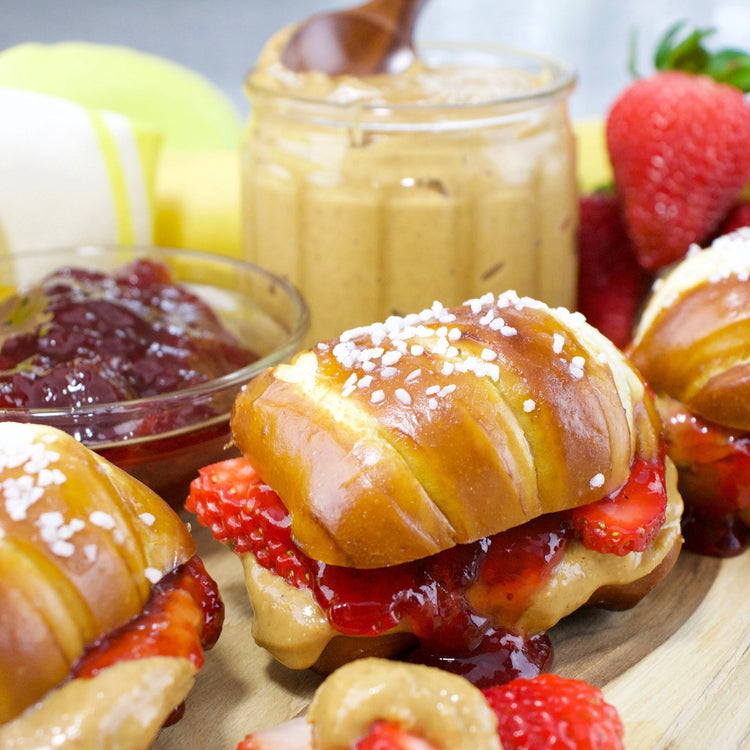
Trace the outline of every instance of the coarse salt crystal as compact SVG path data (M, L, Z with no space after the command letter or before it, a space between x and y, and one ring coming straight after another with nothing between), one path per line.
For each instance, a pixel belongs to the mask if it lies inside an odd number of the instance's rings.
M422 372L421 368L416 368L418 369L413 370L406 376L405 381L407 382L411 382L420 377Z
M144 570L144 574L147 579L150 583L155 584L159 582L163 577L162 573L159 569L151 567L146 567Z
M89 521L96 526L106 530L112 530L116 525L113 517L109 514L103 511L97 511L92 512L89 516Z
M532 399L526 399L523 403L523 408L524 412L529 413L534 410L536 406L536 402Z
M590 480L589 484L591 489L602 487L605 481L605 477L602 473L598 473L593 476Z
M413 356L420 356L425 353L424 352L424 347L421 345L416 344L411 346L410 351Z
M395 350L390 351L386 352L382 355L381 361L384 366L391 366L396 364L401 358L401 353Z
M411 395L405 389L401 388L397 388L394 393L397 400L401 403L405 405L411 405L412 401Z
M497 357L497 353L490 349L484 348L481 353L481 359L485 361L494 361Z
M153 514L146 512L139 515L139 517L146 526L152 526L155 522L155 517Z
M56 539L49 545L52 553L60 557L71 557L75 551L75 545L68 541L61 539Z
M381 389L372 392L370 399L372 404L377 404L383 402L385 399L385 392Z
M554 354L560 354L563 350L564 345L565 341L564 337L558 333L553 333L553 346L552 346Z

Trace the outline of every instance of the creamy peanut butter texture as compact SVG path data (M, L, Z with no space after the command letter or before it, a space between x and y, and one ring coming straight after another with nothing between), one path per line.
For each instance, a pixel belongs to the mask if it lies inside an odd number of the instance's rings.
M570 543L562 560L544 586L536 592L530 605L517 622L499 624L520 629L529 633L546 631L567 615L584 605L596 590L605 586L630 583L644 577L658 566L681 538L680 519L683 507L676 485L676 469L668 460L666 477L668 500L665 523L647 550L621 556L591 551L575 540ZM247 589L254 610L253 635L257 643L268 650L277 660L292 668L303 669L313 665L331 640L338 635L332 628L309 590L297 589L287 584L283 579L259 565L252 554L242 556ZM398 626L398 630L409 631L409 623L407 619ZM471 603L472 593L470 587L466 594Z
M448 50L439 59L428 56L403 74L359 79L288 71L279 59L290 28L270 39L246 85L253 107L243 156L244 248L248 258L292 279L306 296L312 311L310 342L332 337L342 329L429 305L436 298L453 305L488 291L497 293L512 288L553 305L573 306L576 272L574 239L577 222L573 142L565 101L574 81L570 70L543 63L530 70L480 49L471 55Z
M313 747L328 750L347 750L366 734L374 721L381 719L390 721L424 738L442 750L502 750L497 733L497 719L478 689L461 677L427 666L396 663L378 659L362 659L343 666L331 675L318 690L308 711L307 720L312 723Z

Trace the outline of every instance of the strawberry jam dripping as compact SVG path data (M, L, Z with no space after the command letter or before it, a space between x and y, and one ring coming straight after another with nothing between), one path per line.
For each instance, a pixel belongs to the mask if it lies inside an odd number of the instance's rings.
M747 526L739 513L750 505L750 434L727 429L692 415L675 400L660 405L664 421L667 452L678 468L678 486L686 506L681 523L686 548L698 553L718 557L730 557L741 553L748 544Z
M506 682L519 676L532 677L552 665L552 650L547 634L525 636L509 628L493 626L493 622L514 622L527 608L536 590L543 584L562 557L570 531L565 514L553 514L533 520L524 525L470 544L456 546L425 559L384 569L355 570L318 563L312 587L315 597L335 630L350 635L377 635L409 618L411 631L419 638L419 648L408 658L461 674L478 686Z
M296 587L310 589L334 629L346 635L375 636L392 629L406 619L421 644L413 659L456 671L481 684L496 683L520 676L532 676L552 665L552 647L545 633L527 637L510 629L493 626L493 617L512 622L527 608L530 599L558 563L572 534L566 513L546 515L517 528L465 545L459 545L425 559L387 568L362 570L329 565L310 559L293 544L289 515L275 491L263 484L247 459L233 459L201 469L185 505L220 541L229 542L238 554L253 553L258 562Z
M169 656L186 658L199 670L204 662L203 652L215 644L221 632L224 618L224 606L216 584L207 573L201 560L195 556L186 563L165 576L153 586L151 594L141 613L120 627L93 642L72 666L68 679L95 676L101 671L118 662L157 656ZM184 707L178 706L166 724L173 723L181 716Z

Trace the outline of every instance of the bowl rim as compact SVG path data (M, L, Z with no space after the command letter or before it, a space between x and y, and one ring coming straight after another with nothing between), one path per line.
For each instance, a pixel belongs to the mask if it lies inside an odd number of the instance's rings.
M212 262L253 272L282 290L292 303L297 312L295 324L290 330L280 346L250 364L219 377L181 390L125 401L104 402L92 404L85 407L36 407L32 408L14 407L0 408L4 422L6 417L33 418L38 421L45 419L76 415L94 416L106 412L134 412L172 402L176 399L197 398L209 393L245 383L275 362L283 361L299 347L310 325L310 312L308 304L301 293L291 281L249 261L216 253L176 247L139 244L118 245L102 243L76 244L26 251L15 251L0 255L0 264L21 259L41 259L54 255L73 251L76 257L82 257L123 252L130 253L129 257L123 260L123 264L144 256L174 256ZM117 445L122 441L112 440L89 445ZM203 426L204 420L189 427ZM166 433L159 433L150 437L163 437Z

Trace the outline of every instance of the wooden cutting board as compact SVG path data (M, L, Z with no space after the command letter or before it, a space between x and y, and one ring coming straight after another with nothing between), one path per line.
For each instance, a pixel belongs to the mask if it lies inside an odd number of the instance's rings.
M657 750L663 748L686 750L732 750L750 747L750 596L746 595L750 573L750 552L725 562L683 552L669 577L637 606L626 612L580 611L556 626L550 634L556 651L554 670L562 675L583 678L603 688L607 699L619 709L626 729L627 750ZM277 724L303 712L321 678L308 671L299 672L283 668L255 645L250 634L251 610L245 591L240 561L226 548L213 540L205 529L192 524L202 558L219 585L226 605L226 625L217 646L206 655L206 662L187 701L186 713L177 725L162 730L153 747L158 750L185 750L189 748L233 750L246 733Z

